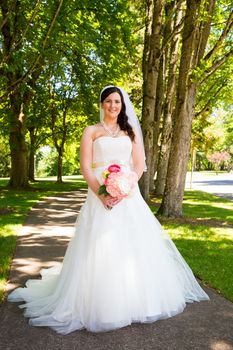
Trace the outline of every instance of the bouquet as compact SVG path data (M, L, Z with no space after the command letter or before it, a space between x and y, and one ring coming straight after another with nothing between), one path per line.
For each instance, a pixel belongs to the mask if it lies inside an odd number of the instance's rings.
M98 193L98 194L102 194L106 196L109 195L113 197L115 197L122 198L127 197L131 194L137 183L138 179L138 177L136 173L132 171L128 172L126 172L122 171L121 166L117 164L112 164L104 171L102 175L104 179L104 184L100 186Z

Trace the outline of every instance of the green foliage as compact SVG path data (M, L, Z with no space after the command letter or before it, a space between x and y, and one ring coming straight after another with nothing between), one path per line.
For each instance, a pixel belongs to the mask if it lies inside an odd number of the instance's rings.
M217 101L215 109L212 104L211 110L203 112L197 117L193 120L192 131L192 146L197 152L196 169L201 170L208 169L212 169L208 160L210 155L217 152L221 153L226 152L230 155L230 159L225 163L225 165L229 171L232 167L233 163L233 147L232 143L233 135L233 113L232 106L227 98L224 102Z
M0 177L8 177L10 172L10 150L8 145L4 137L0 135Z
M233 55L229 54L233 44L233 36L230 30L225 36L224 30L232 10L232 1L224 2L220 0L215 2L214 12L212 17L210 34L205 55L196 68L193 74L193 78L198 83L195 118L193 122L192 131L192 147L198 151L200 168L208 168L209 166L207 159L208 154L218 151L226 151L232 153L227 144L227 131L223 123L219 123L219 118L216 118L219 109L226 108L232 103L233 75ZM202 157L202 152L204 152L204 156ZM200 160L203 158L203 162Z
M106 186L105 185L101 185L99 188L98 194L101 195L103 194L105 196L109 195L109 194L106 189Z
M46 147L39 150L36 154L36 177L56 176L57 172L57 153L55 148ZM79 174L80 169L79 164L79 149L75 143L73 143L66 146L65 151L63 157L63 175L74 175Z
M27 142L29 149L36 151L39 147L48 143L48 139L53 132L54 144L62 149L67 140L71 142L79 139L83 126L98 121L98 95L104 84L123 82L128 79L128 74L132 73L130 79L134 81L133 67L138 68L139 59L137 46L140 41L137 30L141 23L138 8L125 0L111 1L105 0L101 2L101 7L97 0L85 0L81 3L64 1L57 17L54 17L59 3L38 2L34 3L26 0L16 3L8 10L9 3L5 3L1 8L0 19L4 24L0 33L0 43L3 49L0 53L1 69L0 87L2 100L6 102L4 120L9 132L10 128L19 122L12 115L12 111L19 111L20 106L24 107L24 121L33 136L33 142L27 135ZM11 90L17 94L10 107L8 96ZM6 46L8 38L11 47ZM7 18L4 8L8 11Z

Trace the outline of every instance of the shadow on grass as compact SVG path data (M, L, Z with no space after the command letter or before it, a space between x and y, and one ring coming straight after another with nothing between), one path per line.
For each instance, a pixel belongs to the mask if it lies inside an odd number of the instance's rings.
M233 202L227 199L218 197L201 191L189 191L185 191L185 195L183 203L183 210L184 216L181 218L171 218L171 219L158 216L159 220L163 221L170 220L174 222L178 222L180 224L184 224L189 223L193 225L199 225L201 224L209 226L218 227L222 226L227 227L233 227ZM155 216L157 212L160 205L161 199L155 197L151 197L150 207Z
M9 263L11 262L13 252L16 245L16 237L13 235L8 235L6 236L0 236L0 262L1 260L0 269L0 278L2 278L4 274L4 278L8 272L9 267Z
M34 182L30 182L28 188L26 189L19 190L15 189L11 189L8 185L9 180L7 179L0 178L0 187L1 191L3 190L22 193L23 192L34 192L39 191L37 192L46 191L59 191L57 192L66 191L70 191L82 189L86 189L87 187L86 181L84 180L82 176L78 175L80 176L76 176L64 178L64 181L61 183L57 183L55 178L48 178L38 179Z
M188 200L188 201L190 200L194 202L196 201L200 202L201 201L209 203L227 203L231 202L227 199L221 197L221 198L209 193L197 190L185 190L184 201Z
M194 204L184 203L183 206L183 211L185 215L186 216L190 216L194 218L208 218L216 220L224 221L233 224L233 211L232 209L222 208L220 203L218 207L212 206L214 205L202 204Z
M175 226L185 225L200 226L206 226L216 228L233 228L233 221L232 223L225 221L217 220L209 218L203 218L203 219L199 217L198 218L190 217L185 216L180 218L165 218L161 216L156 215L157 218L161 224L172 224ZM153 207L152 210L153 212Z

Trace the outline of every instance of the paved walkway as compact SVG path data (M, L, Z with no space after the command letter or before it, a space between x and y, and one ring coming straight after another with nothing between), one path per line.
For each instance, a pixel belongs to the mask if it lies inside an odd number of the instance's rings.
M222 197L232 200L233 200L233 173L221 173L217 174L205 172L193 172L192 179L191 181L191 174L192 173L188 172L186 178L186 187L187 189L191 187L195 189L203 191Z
M59 335L47 327L38 328L29 326L27 320L23 317L22 312L15 304L4 302L0 307L0 350L11 350L113 350L207 350L233 350L233 304L209 288L204 288L212 300L198 303L188 304L184 312L170 319L158 321L152 324L136 324L117 330L105 333L91 333L85 330L74 332L65 336ZM76 217L85 198L85 192L75 192L65 193L59 196L47 198L39 203L29 214L18 240L18 244L12 266L8 291L16 286L21 285L29 278L38 277L39 270L44 267L49 267L61 261L64 255Z

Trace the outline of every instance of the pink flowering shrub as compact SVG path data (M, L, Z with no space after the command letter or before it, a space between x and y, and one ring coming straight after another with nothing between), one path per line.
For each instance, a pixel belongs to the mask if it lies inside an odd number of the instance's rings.
M216 170L219 170L221 166L222 165L223 165L229 161L231 157L229 153L225 151L221 152L216 152L208 156L207 157L209 161L213 164Z

